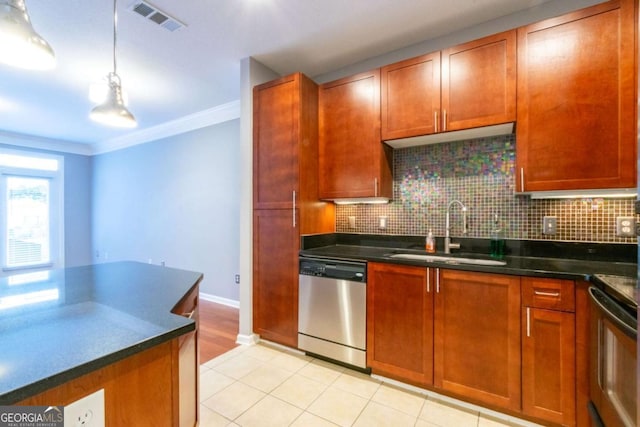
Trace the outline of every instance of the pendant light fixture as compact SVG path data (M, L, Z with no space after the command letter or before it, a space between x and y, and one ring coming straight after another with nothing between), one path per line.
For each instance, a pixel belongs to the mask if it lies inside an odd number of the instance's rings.
M113 71L108 74L106 78L108 86L108 90L105 101L91 110L90 118L95 121L109 126L133 128L137 126L136 120L124 104L122 93L121 79L117 73L116 50L117 42L117 0L114 0L113 5Z
M55 56L52 48L33 28L23 0L0 0L0 62L13 66L29 69L41 70L52 69L55 65Z

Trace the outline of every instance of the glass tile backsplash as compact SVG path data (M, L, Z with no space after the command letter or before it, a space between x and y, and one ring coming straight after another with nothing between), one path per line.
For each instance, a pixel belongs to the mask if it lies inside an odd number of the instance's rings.
M496 213L505 238L516 239L633 243L637 239L617 237L615 232L616 216L634 216L634 200L630 198L611 199L591 198L544 200L532 200L529 196L515 195L515 135L501 136L399 149L394 150L394 201L385 205L337 205L336 228L338 232L377 234L426 235L431 229L435 236L444 236L446 208L450 201L458 199L468 207L468 237L489 238ZM461 236L462 224L460 206L454 205L451 210L452 236ZM555 235L542 234L543 216L557 216L557 231ZM387 217L386 229L379 229L379 217ZM349 217L355 217L355 228L349 227Z

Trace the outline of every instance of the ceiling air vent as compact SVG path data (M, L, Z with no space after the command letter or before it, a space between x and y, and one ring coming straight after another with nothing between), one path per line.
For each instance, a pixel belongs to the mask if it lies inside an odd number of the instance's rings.
M135 1L129 8L129 9L150 21L172 32L180 29L186 26L184 23L164 12L148 2L144 1Z

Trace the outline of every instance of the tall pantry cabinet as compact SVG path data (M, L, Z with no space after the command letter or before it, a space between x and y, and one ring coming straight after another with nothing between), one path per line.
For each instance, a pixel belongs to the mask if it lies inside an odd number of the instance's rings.
M255 87L253 92L253 331L264 339L297 348L298 256L300 235L304 234L333 232L335 228L335 213L333 204L318 202L318 86L301 73L296 73Z

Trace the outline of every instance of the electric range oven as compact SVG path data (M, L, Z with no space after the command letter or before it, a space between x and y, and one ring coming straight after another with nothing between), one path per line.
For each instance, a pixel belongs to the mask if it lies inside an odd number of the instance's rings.
M589 411L593 426L619 427L631 427L637 425L637 319L636 280L622 276L596 275L594 282L602 286L589 288L590 300L590 348L590 396Z

